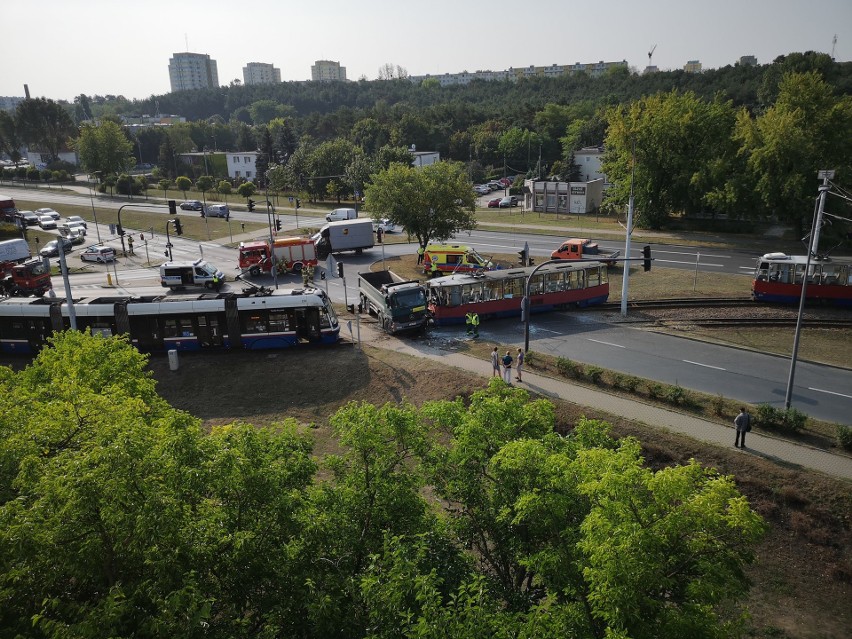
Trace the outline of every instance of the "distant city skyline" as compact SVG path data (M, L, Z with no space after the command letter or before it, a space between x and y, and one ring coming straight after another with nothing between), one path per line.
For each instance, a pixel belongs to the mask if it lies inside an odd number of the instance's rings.
M138 7L106 0L41 0L36 12L26 3L4 3L4 50L17 52L5 58L0 80L0 96L23 96L26 83L32 96L72 101L76 95L122 95L130 100L170 93L169 60L178 52L206 54L217 63L220 86L243 79L243 68L252 61L261 61L279 68L282 81L310 80L312 66L319 60L338 61L349 80L376 79L385 64L402 67L411 75L421 76L527 67L626 60L630 68L641 72L650 62L662 71L682 69L689 61L700 61L703 71L734 64L741 56L756 56L758 64L770 64L776 57L794 52L815 51L831 54L840 62L852 60L852 3L848 0L764 0L700 2L685 0L649 0L645 3L611 0L603 9L555 0L543 0L523 13L509 0L457 2L434 0L427 8L395 4L382 0L364 0L357 4L337 0L294 6L266 0L255 0L246 13L221 0L152 0Z

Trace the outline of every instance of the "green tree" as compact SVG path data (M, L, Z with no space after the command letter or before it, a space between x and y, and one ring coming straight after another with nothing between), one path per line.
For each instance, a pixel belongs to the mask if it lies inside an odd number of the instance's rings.
M244 182L237 187L237 193L242 197L248 200L251 196L255 194L257 189L255 184L252 182Z
M60 151L67 147L68 139L76 135L76 129L72 120L67 111L60 105L52 100L44 98L35 98L22 101L16 108L15 119L22 138L29 145L45 151L49 156L51 162L58 160Z
M352 185L342 181L346 174L346 170L359 150L353 143L341 138L333 141L325 142L319 145L311 152L309 162L309 183L312 196L321 197L327 193L329 183L334 182L335 186L331 195L336 198L339 204L342 196L352 194Z
M212 176L200 176L196 181L196 189L202 192L203 202L206 210L206 192L212 190L214 187L215 182Z
M672 92L648 97L624 107L614 107L607 112L608 128L605 153L602 168L613 185L608 194L608 200L625 205L630 192L632 174L638 224L650 228L661 228L673 213L692 213L701 210L707 204L706 193L717 186L711 183L708 176L720 173L714 165L721 159L726 162L735 155L736 147L732 142L735 118L731 104L717 99L712 102L701 100L695 94Z
M17 124L12 114L4 110L0 110L0 150L7 155L16 164L21 161L22 156L20 151L24 144Z
M475 196L465 168L461 163L439 162L419 169L399 164L391 164L389 168L371 176L372 183L366 188L366 204L374 218L386 217L401 226L425 248L431 240L444 241L456 233L475 228Z
M217 192L225 198L225 201L227 201L227 197L232 191L232 185L230 181L226 180L220 180L216 186Z
M182 191L185 199L187 198L187 191L192 187L192 181L188 177L180 176L175 180L175 184L178 190Z
M99 126L89 125L83 125L80 130L80 134L75 143L75 147L80 157L81 163L86 170L92 174L99 172L104 175L124 173L132 164L132 157L133 145L127 138L120 126L110 121L104 121Z
M761 116L753 119L743 110L739 115L736 127L736 139L741 142L753 180L754 187L766 207L795 228L797 236L801 237L810 224L818 184L817 172L822 169L838 169L840 183L850 184L848 176L852 174L852 138L852 96L835 97L832 89L815 70L808 73L790 73L780 81L777 102Z
M163 190L164 195L164 199L168 199L168 190L171 186L171 181L167 179L163 179L158 182L159 189Z

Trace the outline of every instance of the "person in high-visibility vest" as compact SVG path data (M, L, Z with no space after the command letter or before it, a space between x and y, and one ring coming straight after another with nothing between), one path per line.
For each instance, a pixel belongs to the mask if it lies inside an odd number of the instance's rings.
M473 331L473 337L479 337L478 329L480 320L478 313L473 312L471 320Z
M469 335L473 333L474 317L475 313L469 312L466 315L466 322L467 334Z
M440 274L440 270L438 267L437 261L433 260L431 263L430 269L429 270L430 276L436 276Z
M417 264L419 265L423 263L424 259L425 249L423 246L419 246L417 250Z

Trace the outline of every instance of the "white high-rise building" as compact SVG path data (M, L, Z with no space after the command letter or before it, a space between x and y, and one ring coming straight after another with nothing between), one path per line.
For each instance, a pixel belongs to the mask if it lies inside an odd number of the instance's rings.
M334 81L338 80L341 81L346 81L346 68L341 66L339 62L324 60L318 60L311 68L312 80L321 82Z
M169 71L171 88L172 92L178 91L211 88L215 88L219 86L217 65L216 61L211 59L209 55L185 52L173 54L169 62Z
M244 85L268 84L281 83L281 71L269 63L249 62L243 69Z

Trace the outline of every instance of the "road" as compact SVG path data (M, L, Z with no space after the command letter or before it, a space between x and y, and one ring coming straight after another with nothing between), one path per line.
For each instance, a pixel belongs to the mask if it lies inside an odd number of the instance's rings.
M592 314L569 312L534 316L530 331L531 349L690 389L755 404L765 403L783 408L789 371L789 359L664 335L601 321ZM83 272L71 253L73 295L100 295L102 290L114 295L117 288L130 294L161 294L157 269L143 267L148 260L159 263L165 250L165 236L155 235L143 244L137 243L135 258L121 258L116 265L87 265ZM792 405L814 418L849 424L852 414L852 371L801 362L797 364ZM666 245L653 247L656 266L695 269L729 273L750 272L756 255L747 252ZM412 244L383 244L361 254L338 256L344 263L345 283L334 276L334 267L327 279L317 281L335 301L351 303L358 301L357 272L386 257L412 253ZM533 256L543 260L564 237L524 233L519 229L512 232L478 231L463 234L455 241L473 245L483 254L513 253L527 243ZM193 260L202 255L227 273L236 271L236 250L215 242L202 242L172 236L174 260ZM523 344L523 326L516 320L488 322L481 329L482 338L505 344ZM39 191L40 200L46 203L80 202L78 198ZM434 337L451 339L459 336L459 329L433 329ZM300 213L301 226L309 218L318 226L324 220L319 213ZM297 286L301 282L295 275L281 276L279 286ZM598 240L606 250L623 250L623 243L609 240ZM234 220L258 219L256 213L234 212ZM283 216L284 228L293 228L296 222L292 216ZM256 282L271 285L272 279L259 277ZM114 288L104 289L109 273ZM240 283L228 283L226 287L241 288ZM641 246L631 255L638 258ZM152 207L151 211L162 211L162 207Z

